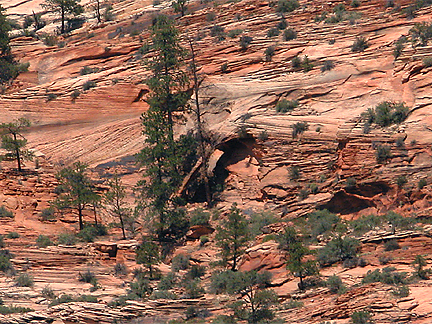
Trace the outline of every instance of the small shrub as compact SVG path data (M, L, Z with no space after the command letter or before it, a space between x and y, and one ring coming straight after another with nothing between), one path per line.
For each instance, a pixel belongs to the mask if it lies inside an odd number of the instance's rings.
M52 288L48 285L46 285L42 290L41 292L42 296L48 299L55 299L56 297L56 296Z
M367 311L355 311L351 316L350 323L355 324L373 324L374 322L372 319L372 315Z
M85 242L93 242L96 237L101 236L107 235L107 228L103 225L100 224L96 225L88 225L88 224L84 226L84 227L77 235L78 238Z
M278 222L278 219L270 212L262 211L264 212L256 213L252 213L249 220L249 232L252 237L255 237L259 235L264 234L264 228L269 225Z
M307 197L308 199L309 194L309 190L307 188L303 188L299 190L298 197L300 201L305 200Z
M365 37L361 36L360 37L356 37L356 38L352 46L351 47L351 51L354 52L363 52L367 47L368 49L369 45Z
M384 250L387 251L393 251L401 248L397 240L396 239L392 239L385 242L384 243Z
M271 38L279 35L280 32L278 28L273 28L269 29L267 33L267 37Z
M94 273L88 269L88 270L83 273L79 272L79 276L78 280L81 282L88 283L92 283L97 282L97 279Z
M385 8L393 8L395 5L395 1L393 0L386 0Z
M0 206L0 218L14 218L14 214L4 206L2 206L4 205Z
M42 235L39 235L36 241L36 245L41 248L45 248L51 245L55 245L54 244L50 239L49 237L41 234Z
M92 67L87 66L83 67L80 71L80 75L86 75L98 72L99 70L100 69L96 67Z
M246 50L251 43L253 39L252 37L245 35L246 36L241 36L240 39L240 46L242 50Z
M228 63L225 63L221 65L221 71L222 73L226 73L228 70Z
M282 304L283 309L291 309L300 308L304 306L303 302L293 299L291 299L286 302Z
M193 299L195 298L199 298L203 296L205 292L205 289L201 286L199 278L194 280L188 280L185 284L184 289L185 287L185 292L184 297L187 298Z
M228 33L228 37L233 38L234 38L243 33L243 30L241 29L232 29L234 30L230 30Z
M346 179L345 184L345 188L348 189L354 188L356 185L356 179L354 177L350 177Z
M427 57L423 58L422 62L424 67L432 67L432 57Z
M342 261L356 257L358 248L360 244L358 240L348 237L337 237L327 243L325 247L320 249L318 253L317 258L318 262L323 266L331 265L339 261Z
M219 40L217 41L221 41L225 39L225 34L224 29L223 27L218 25L214 25L210 30L210 35L213 37L215 37Z
M300 168L297 166L291 166L289 170L289 176L291 180L298 180L300 178L301 172Z
M77 89L75 89L71 94L71 99L74 100L75 100L80 96L81 92Z
M373 109L369 109L361 115L369 124L375 123L383 127L389 126L393 124L399 124L403 122L408 116L409 112L409 108L403 103L397 103L388 101L384 101L379 104Z
M311 194L317 194L319 192L319 188L317 184L313 183L309 184L308 186Z
M409 297L410 291L409 287L405 285L400 285L402 286L398 286L394 288L393 287L392 294L395 296L399 298Z
M215 12L208 12L206 15L206 20L210 22L210 21L214 21L216 17L216 16Z
M201 208L198 208L191 212L190 225L192 226L197 225L201 225L206 226L204 225L209 225L210 218L211 214Z
M432 37L432 23L429 23L423 22L421 23L415 23L414 27L411 28L409 32L411 36L412 42L416 45L426 46L428 42Z
M364 284L376 282L380 282L386 284L392 285L396 285L405 284L407 274L404 272L395 272L396 269L393 267L387 267L381 270L377 269L373 271L369 270L365 276L362 280L363 285Z
M15 239L20 237L20 234L16 232L9 232L6 237L6 238L11 239Z
M391 149L391 147L386 145L377 145L375 152L375 155L377 162L382 164L386 162L388 160L392 158Z
M396 43L396 44L393 50L393 55L395 59L395 60L401 55L404 48L404 45L401 43Z
M193 280L199 278L200 278L205 275L206 269L204 266L194 265L188 270L188 271L185 276L186 279L189 280Z
M63 245L69 246L73 246L76 244L77 240L77 236L71 233L63 233L58 236L58 241L57 239L58 244Z
M337 275L333 275L329 277L326 282L326 286L328 287L331 293L336 294L341 294L345 292L346 290L346 288L341 279Z
M378 258L379 262L381 265L385 265L392 261L394 257L388 256L383 255Z
M287 12L291 12L298 8L300 6L298 1L296 0L278 0L277 5L277 12L283 12L281 13Z
M178 254L172 259L172 263L171 265L172 271L177 272L180 270L184 270L188 269L189 265L190 257L184 254Z
M47 93L46 98L47 102L57 99L58 95L55 93Z
M293 68L299 68L301 65L301 61L300 57L297 56L293 58L291 62Z
M260 141L264 141L268 140L269 136L267 131L265 130L261 131L258 135L258 140Z
M57 45L58 40L56 35L45 35L43 38L43 42L46 46L50 46L51 47Z
M15 282L16 286L21 287L33 287L34 283L33 277L29 275L26 273L21 273L16 279L15 277Z
M49 306L53 306L65 303L69 303L74 301L74 299L71 295L65 294L62 295L58 297L53 300L52 301L49 305Z
M427 180L425 179L420 179L418 183L418 187L419 189L423 189L427 184Z
M302 61L301 66L303 70L303 72L308 72L312 70L313 69L313 65L307 55L305 55Z
M298 122L292 125L292 137L295 138L296 138L310 128L307 122Z
M116 263L115 267L114 265L114 270L115 276L121 277L122 276L126 276L128 274L128 270L125 264L123 263Z
M268 47L267 47L264 53L265 55L265 60L268 62L270 62L275 53L275 47L276 46L272 45Z
M359 7L361 3L360 2L359 0L352 0L351 5L351 7L355 8Z
M23 313L35 311L33 309L25 307L15 306L10 306L0 305L0 314L4 315L18 313Z
M331 230L335 228L337 224L339 224L341 220L337 215L332 213L325 209L323 210L318 210L309 214L308 217L308 224L311 229L311 236L315 239L319 235L323 235L328 236Z
M284 30L286 29L288 25L286 20L283 16L280 21L278 23L276 27L280 30Z
M0 271L1 271L5 273L13 273L14 271L14 269L10 260L12 257L12 256L8 250L0 250Z
M334 68L334 64L332 60L326 60L325 62L324 60L323 66L321 68L321 72L329 71L333 69Z
M396 179L396 183L398 187L399 188L403 188L404 186L408 181L406 177L407 176L401 175L399 175Z
M162 277L157 287L158 287L159 290L169 290L173 288L177 284L178 280L176 273L172 272L169 272L169 273Z
M405 145L404 141L404 137L398 137L395 141L396 147L401 148L403 148Z
M83 90L86 91L91 89L92 88L96 87L97 85L95 81L88 81L84 83L83 86Z
M297 32L292 28L288 28L287 30L286 28L283 34L283 39L284 41L288 41L293 40L297 38Z
M40 218L43 221L51 221L56 219L55 215L55 211L54 208L50 207L51 208L46 208L41 211Z
M276 112L286 113L287 112L294 110L299 104L298 100L288 100L284 98L278 101L275 108L276 108Z
M160 290L156 291L153 291L151 295L150 294L149 299L156 300L156 299L160 299L175 300L179 298L175 293L165 290Z

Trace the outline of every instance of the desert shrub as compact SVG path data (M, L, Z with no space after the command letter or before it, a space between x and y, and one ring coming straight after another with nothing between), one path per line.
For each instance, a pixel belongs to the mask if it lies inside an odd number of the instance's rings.
M285 113L291 111L295 108L298 107L299 103L298 100L288 100L284 98L282 99L281 99L277 102L276 107L275 106L277 112Z
M46 208L41 211L40 218L43 221L48 221L55 220L55 211L53 207L48 207L50 208Z
M309 195L310 192L309 192L308 188L301 188L298 193L299 202L300 201L305 200Z
M18 313L23 313L35 311L33 309L25 307L17 306L10 306L0 305L0 314L4 315Z
M36 240L36 245L41 248L44 248L51 245L55 245L54 244L50 239L49 237L41 234L41 236L40 234Z
M317 184L313 183L310 183L308 186L308 187L310 191L310 193L315 194L317 194L319 192L319 188Z
M83 272L84 273L79 272L79 276L78 280L81 282L88 283L92 283L92 284L97 281L97 279L95 275L91 270L87 269L87 271Z
M429 278L432 273L432 269L426 269L423 267L427 266L427 262L423 255L417 255L412 263L412 265L414 269L415 270L414 275L421 279L426 280L430 279Z
M77 236L71 233L61 233L58 237L58 241L57 239L58 244L62 245L71 246L75 245L77 241Z
M395 60L401 55L404 48L404 45L401 43L396 43L394 48L393 51L393 55L395 59Z
M0 235L0 248L4 248L5 247L4 236L2 235Z
M392 157L391 151L391 147L387 145L378 145L376 146L375 155L377 162L382 164L384 163Z
M221 66L221 71L222 73L226 73L228 70L228 63L223 63Z
M191 212L190 224L191 226L198 225L209 225L210 218L211 214L203 209L202 208L198 208Z
M361 115L367 122L371 123L375 123L383 127L389 126L393 124L399 124L403 122L408 116L409 112L409 108L405 106L403 102L399 103L388 101L384 101L379 104L373 109L369 109Z
M373 324L374 322L372 319L372 315L367 311L356 311L351 315L350 322L352 324Z
M343 268L354 268L358 266L361 267L365 267L367 264L366 260L362 258L356 257L351 257L353 258L348 258L343 261L342 264Z
M95 81L88 81L84 83L83 86L83 90L86 91L91 89L92 88L96 87L97 85Z
M160 281L157 286L159 290L167 290L171 289L176 285L178 280L177 275L173 272L169 272L169 273L162 277Z
M86 224L84 227L77 235L78 238L85 242L93 242L95 238L99 236L104 236L108 234L107 229L104 225L100 224Z
M11 262L10 261L11 257L12 259L12 254L10 254L9 250L0 250L0 271L5 272L13 272L14 270Z
M387 251L393 251L401 248L397 240L395 239L390 239L392 240L385 241L384 244L384 250Z
M172 260L172 262L171 267L172 271L177 272L180 270L185 270L189 268L190 261L190 257L184 254L177 254Z
M240 46L242 50L246 50L252 41L253 39L252 37L245 35L246 36L241 36L240 39Z
M213 37L215 37L219 40L217 41L221 41L225 39L225 34L224 29L222 26L218 25L213 25L210 30L210 35Z
M125 264L123 263L116 263L115 267L114 265L114 270L115 276L122 277L120 276L124 276L128 274L128 270Z
M304 132L309 129L309 126L307 122L298 122L292 125L292 137L295 138L296 138Z
M273 224L279 221L271 212L262 211L264 212L256 213L252 213L249 219L249 232L251 236L251 237L255 237L264 233L263 228L271 224Z
M382 255L383 256L379 256L378 260L381 265L385 265L392 261L393 259L394 258L390 256Z
M266 141L269 137L268 132L265 130L261 131L258 135L258 140L262 141Z
M285 309L291 309L300 308L304 306L303 302L302 302L298 300L293 299L289 299L288 301L282 304L282 308Z
M331 60L325 60L321 68L321 72L329 71L333 69L334 67L334 62Z
M425 179L420 179L418 183L418 187L419 189L423 189L427 184L427 180Z
M360 2L359 0L352 0L351 5L351 7L355 8L359 7L361 3Z
M336 215L332 213L325 209L326 210L320 210L313 212L308 215L308 223L311 229L311 234L313 238L316 238L318 235L329 234L330 231L335 228L336 224L340 223L340 218Z
M410 291L409 287L405 285L400 285L402 286L398 286L394 288L393 287L392 294L395 296L399 298L409 297Z
M11 239L15 239L20 237L20 234L16 232L9 232L6 237L7 238Z
M284 41L288 41L293 40L297 38L297 32L292 28L288 28L287 30L286 28L283 34L283 39Z
M369 45L365 37L361 36L358 37L357 36L352 46L351 47L351 51L354 52L363 52L367 47L368 49Z
M149 299L160 299L175 300L179 298L175 293L165 290L156 290L158 291L153 291L149 297Z
M313 69L313 65L307 55L306 54L303 58L301 65L302 68L304 72L308 72L312 70Z
M56 35L45 35L43 38L43 43L47 46L53 46L57 45L58 40Z
M65 303L69 303L74 301L74 298L70 295L66 294L63 294L53 300L53 301L48 305L53 306Z
M14 214L4 206L2 206L4 205L0 206L0 218L14 218Z
M206 20L209 21L214 21L216 17L216 16L215 12L208 12L206 15Z
M356 185L356 179L354 177L350 177L346 179L345 184L345 188L348 189L354 188Z
M278 0L277 5L277 9L276 7L277 12L291 12L298 8L300 6L298 1L296 0Z
M98 72L99 70L100 69L96 67L92 67L87 66L83 67L80 71L80 75L86 75Z
M399 175L396 179L396 183L399 188L402 188L408 181L406 177L407 176L401 175Z
M275 51L275 47L276 46L272 45L268 47L267 47L264 53L265 55L265 60L269 62L270 60L271 62L273 55L274 57Z
M422 62L424 67L432 67L432 57L427 57L423 58Z
M233 38L237 37L238 35L242 34L243 30L241 29L234 29L229 31L228 32L228 37Z
M33 277L27 274L28 273L23 273L16 277L15 280L15 285L19 287L33 287L34 283Z
M298 180L300 178L301 172L300 168L297 166L291 166L289 169L289 176L291 180Z
M205 292L205 289L201 286L201 282L198 278L193 280L188 280L184 285L185 290L184 297L193 299L194 298L198 298L203 296Z
M377 269L373 271L369 270L362 280L363 285L364 284L376 282L380 282L386 284L392 285L396 285L405 284L407 275L405 272L395 272L396 269L393 267L386 267L381 270Z
M423 22L421 23L417 23L411 28L409 32L412 40L415 45L420 45L425 46L432 37L432 23L429 23Z
M335 275L333 275L329 277L326 282L326 286L328 287L331 293L336 294L341 294L345 292L346 290L346 288L339 276Z
M394 233L397 229L404 229L402 230L412 229L415 222L415 219L409 217L405 217L392 211L390 211L382 217L384 221L388 222L391 226Z
M55 93L49 92L51 93L47 93L46 95L46 99L48 102L53 100L57 99L58 95Z
M301 57L296 56L292 59L291 63L293 68L299 68L301 66L301 62L302 62L300 58Z
M286 19L283 16L276 26L279 30L285 30L288 26Z
M274 27L276 28L270 28L267 33L267 37L271 38L279 35L280 32L278 28Z
M48 299L52 299L56 298L55 294L52 288L48 285L47 285L42 289L41 294L42 296Z
M356 257L358 248L360 244L358 240L348 237L343 237L343 238L339 236L333 239L326 244L326 246L320 249L317 256L317 260L322 266L326 266L331 265L337 262L342 261Z
M401 148L403 148L405 146L404 139L405 141L404 137L398 137L395 141L395 143L396 147Z

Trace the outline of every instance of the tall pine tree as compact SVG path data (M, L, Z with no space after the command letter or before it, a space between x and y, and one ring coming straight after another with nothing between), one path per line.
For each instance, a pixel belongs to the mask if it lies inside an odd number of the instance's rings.
M179 36L172 20L165 16L159 16L155 19L152 31L152 40L154 53L153 59L147 64L153 75L146 81L150 91L150 95L147 100L150 108L141 117L145 139L145 147L137 156L138 162L145 167L144 179L138 183L141 195L139 207L146 210L151 229L160 243L167 244L172 243L184 235L188 227L184 212L179 206L180 202L175 193L179 186L187 169L188 159L193 151L194 141L191 137L185 136L175 139L173 127L174 123L174 112L180 111L186 108L189 97L186 87L188 82L185 73L180 69L185 53L179 42Z

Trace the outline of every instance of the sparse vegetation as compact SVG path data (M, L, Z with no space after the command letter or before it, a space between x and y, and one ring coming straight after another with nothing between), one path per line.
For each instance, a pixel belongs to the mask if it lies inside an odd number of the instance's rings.
M6 238L11 239L15 239L20 237L20 234L16 232L9 232L6 236Z
M296 100L288 100L284 98L282 98L277 102L276 107L275 106L277 112L285 113L294 110L297 106L298 108L299 102Z
M252 41L253 40L252 37L245 35L246 36L241 36L240 39L240 46L242 50L246 50Z
M92 67L87 66L83 67L80 71L80 75L86 75L98 72L99 70L100 69L96 67Z
M63 233L58 236L58 240L57 241L59 245L61 245L72 246L76 244L77 240L77 236L71 233Z
M321 68L321 72L329 71L333 69L334 67L334 62L331 60L325 60Z
M363 311L356 311L351 315L350 322L352 324L373 324L374 322L372 318L372 316L369 311L361 310Z
M345 292L346 291L346 287L343 283L339 276L335 275L333 275L329 277L326 282L326 285L329 289L331 293L336 294L341 294Z
M22 273L17 277L15 278L15 282L16 286L21 287L33 287L34 283L33 277L26 273Z
M14 218L14 214L3 205L1 206L0 207L0 217L1 219L8 218Z
M342 237L340 235L328 242L325 247L319 250L317 257L318 262L323 266L331 265L337 262L355 258L357 254L357 250L359 246L359 241L353 238L347 237Z
M93 81L89 80L84 83L82 87L84 91L87 91L91 89L91 88L95 88L97 85L95 81Z
M387 145L377 145L375 151L375 155L377 162L383 164L388 160L392 158L391 147Z
M357 36L352 46L351 47L351 51L354 52L362 52L369 47L369 43L367 42L366 38L362 36Z
M292 138L296 138L310 128L307 122L298 122L292 125Z
M267 33L267 37L271 38L274 37L278 36L280 32L278 28L274 27L275 28L270 28Z
M287 12L291 12L298 8L300 5L298 1L296 0L278 0L277 5L277 9L276 7L277 12L281 12L283 13Z
M267 47L264 53L265 55L265 60L268 62L270 62L272 59L275 53L275 49L276 49L274 45L270 45L272 46Z
M298 180L300 178L301 172L300 168L297 166L291 166L288 171L289 171L289 176L291 180Z
M397 103L389 101L384 101L379 104L373 109L369 108L367 111L362 114L363 119L370 124L374 123L380 126L385 127L389 126L393 124L399 124L403 122L408 116L409 112L409 108L405 106L404 102Z
M283 34L283 39L284 41L288 41L293 40L297 38L297 32L292 28L288 28L287 30L286 28Z
M42 235L39 235L36 241L36 245L41 248L45 248L51 245L55 245L54 244L50 239L49 237L41 234Z

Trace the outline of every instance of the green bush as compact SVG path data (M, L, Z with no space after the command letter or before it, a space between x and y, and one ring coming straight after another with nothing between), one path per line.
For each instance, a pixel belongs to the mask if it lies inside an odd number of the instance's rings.
M295 138L296 138L310 128L307 122L298 122L292 125L292 137Z
M375 155L377 163L379 163L383 164L388 160L392 158L391 147L387 145L377 145L375 151Z
M55 211L53 207L49 207L51 208L46 208L41 211L40 218L43 221L48 221L55 220Z
M6 237L6 238L11 239L15 239L20 237L20 234L16 232L9 232Z
M321 68L321 72L329 71L333 69L334 67L334 62L331 60L326 60L325 62L324 60L323 66Z
M297 38L297 32L292 28L288 28L287 30L286 28L283 34L283 39L284 41L288 41L293 40Z
M428 41L432 38L432 23L422 22L420 23L415 23L413 27L411 28L409 32L411 36L412 41L415 45L419 45L423 46L427 45Z
M357 36L352 46L351 47L351 51L354 52L362 52L367 48L369 47L369 43L367 42L366 38L362 36Z
M278 36L280 32L278 28L274 27L275 28L270 28L267 33L267 37L271 38L274 37Z
M385 265L392 261L393 259L394 258L390 256L382 255L383 256L379 256L378 260L381 265Z
M128 274L128 270L125 264L123 263L116 263L116 265L114 267L114 271L115 275L120 277L122 276L126 276Z
M193 299L202 297L205 293L205 289L201 286L201 281L198 279L193 279L195 280L190 280L186 281L184 286L185 290L185 292L184 297Z
M390 239L392 240L385 241L384 244L384 250L387 251L393 251L401 248L397 240L395 239Z
M85 75L89 74L96 73L99 71L99 68L95 67L92 67L87 66L83 67L80 71L80 75Z
M300 67L302 62L300 58L301 57L296 56L292 59L291 63L293 68L298 68Z
M265 59L267 62L271 61L273 56L274 56L275 52L275 48L276 49L274 45L270 45L272 46L267 47L264 53L265 55Z
M363 119L370 124L375 123L383 127L389 126L393 124L399 124L403 122L408 116L409 112L409 108L405 106L403 102L398 103L389 101L384 101L379 104L373 109L369 108L366 112L362 114Z
M42 289L41 294L42 296L48 299L55 299L56 297L54 292L52 288L48 285L47 285Z
M251 43L253 39L252 37L245 35L247 36L241 36L240 39L240 46L242 50L246 50Z
M171 268L173 272L177 272L180 270L185 270L189 268L189 266L190 256L188 256L184 254L177 254L172 260Z
M316 238L318 235L329 234L331 230L335 228L336 224L340 223L341 219L336 215L332 213L325 209L323 210L318 210L309 214L308 217L308 223L311 229L312 238Z
M4 206L2 206L4 205L0 206L0 218L14 218L14 214L10 211Z
M303 58L301 65L303 72L308 72L312 70L313 69L313 65L307 55L306 54Z
M373 324L374 322L370 313L371 312L365 311L355 311L351 316L350 323L355 324Z
M22 273L22 274L15 278L15 282L16 286L21 287L33 287L34 283L33 277L29 275L26 273Z
M426 67L432 67L432 57L426 57L422 59L423 66Z
M58 236L58 241L57 239L58 244L63 245L69 246L73 246L76 244L77 240L77 236L71 233L63 233Z
M394 288L393 287L392 294L395 296L399 298L409 297L410 291L409 287L405 285L400 285L402 286L398 286Z
M380 217L376 215L368 215L366 216L362 216L356 220L354 220L350 222L350 226L351 226L355 235L362 235L367 232L381 226L383 221L382 217Z
M210 30L210 34L212 37L216 37L219 41L221 41L225 39L225 36L224 27L223 27L219 25L213 25Z
M88 270L83 273L79 272L79 276L78 280L81 282L87 283L91 283L92 285L97 286L97 279L94 273L88 269Z
M407 217L405 217L392 211L390 211L382 217L384 221L388 222L392 227L394 232L398 229L404 229L402 230L412 229L415 222L415 219Z
M228 37L233 38L237 37L238 36L243 33L243 30L241 29L234 29L229 31L228 32Z
M135 296L138 298L143 298L150 295L151 294L153 290L150 285L150 281L146 278L143 276L138 276L134 282L130 283L130 291L129 293L131 297Z
M333 275L329 277L326 282L326 286L328 287L331 293L336 294L341 294L345 292L346 290L346 288L339 276L335 275Z
M151 295L150 294L149 299L155 299L153 300L160 299L175 300L180 298L174 293L166 290L160 290L156 291L153 291Z
M360 244L358 240L348 237L337 237L328 242L325 247L320 249L317 256L317 260L322 266L326 266L331 265L337 262L342 261L349 259L355 258L357 254L357 250Z
M419 189L423 189L427 184L427 180L425 179L420 179L418 183L418 187Z
M291 166L288 171L289 171L289 178L294 181L299 179L301 175L301 171L299 167L297 166Z
M177 275L173 272L169 272L169 273L162 277L160 281L157 286L159 290L169 290L171 289L177 284L178 280Z
M78 238L85 242L93 242L95 238L99 236L103 236L107 235L107 228L103 225L100 224L96 225L91 224L93 225L86 224L84 227L77 235Z
M373 271L370 269L362 280L362 283L365 284L376 282L380 282L386 284L392 285L396 285L405 284L407 275L405 272L395 272L396 269L393 267L386 267L381 270L377 269Z
M404 186L408 181L406 177L407 176L401 175L399 175L396 179L396 183L399 188L403 188Z
M300 308L304 306L304 303L298 300L293 299L289 299L288 301L282 304L283 309L291 309Z
M96 87L97 85L95 81L86 81L83 85L83 90L86 91L91 89L92 88Z
M298 8L300 5L298 1L296 0L278 0L277 5L277 12L281 12L283 13L287 12L291 12Z
M5 315L17 313L23 313L35 311L33 309L25 307L15 306L10 306L0 305L0 314Z
M286 19L283 16L280 21L278 23L276 27L280 30L285 30L288 26Z
M190 226L199 225L209 225L210 217L211 216L210 212L206 211L205 210L201 208L197 208L191 212L190 225Z
M275 106L277 112L285 113L291 111L295 108L298 107L299 103L298 100L288 100L284 98L282 99L281 99L277 102L276 107Z
M8 251L10 250L0 250L0 271L5 272L13 272L14 270L14 269L10 261L11 257L12 259L12 254Z
M49 237L41 234L41 236L40 234L36 240L36 245L41 248L46 248L47 246L54 245L54 244L50 239Z

